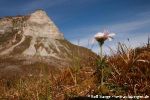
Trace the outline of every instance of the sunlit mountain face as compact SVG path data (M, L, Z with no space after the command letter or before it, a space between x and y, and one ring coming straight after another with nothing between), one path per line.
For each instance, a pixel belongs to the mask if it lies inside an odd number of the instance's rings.
M78 46L74 45L68 41L64 38L63 33L60 32L58 28L54 23L48 16L45 11L41 10L38 10L30 14L24 16L6 17L0 19L0 65L1 71L4 71L10 68L18 69L19 67L19 70L14 70L17 71L22 71L22 66L34 66L38 63L41 64L41 63L47 66L63 67L69 66L69 65L73 63L73 58L76 57L84 60L84 58L87 59L92 55L96 56L96 54L95 54L88 49Z

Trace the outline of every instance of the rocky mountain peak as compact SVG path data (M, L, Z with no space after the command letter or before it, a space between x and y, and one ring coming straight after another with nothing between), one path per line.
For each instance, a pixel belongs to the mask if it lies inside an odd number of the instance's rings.
M55 65L61 63L61 64L68 63L74 54L74 56L77 56L85 57L88 56L83 54L88 54L85 52L90 52L88 49L71 44L70 42L64 39L63 34L62 34L54 23L48 16L45 11L41 10L37 10L29 15L21 16L9 17L5 17L1 19L0 20L0 58L7 57L10 59L15 59L15 61L17 61L21 59L23 60L23 64L30 64L36 61L39 62L39 59L45 59L41 62L48 62ZM81 55L78 54L80 51Z
M7 17L0 19L0 34L0 55L15 55L17 54L33 56L45 56L50 57L61 58L58 56L62 55L61 52L60 48L68 51L66 52L69 52L70 51L57 40L64 40L63 34L62 34L54 23L48 16L45 11L41 10L38 10L34 12L27 16L23 16Z
M47 23L52 22L48 16L45 11L41 10L38 10L30 14L30 21L33 22L40 24L44 24Z
M64 39L63 35L59 30L55 24L53 22L48 16L45 11L41 10L38 10L36 11L30 15L29 19L26 21L25 26L23 29L24 34L29 36L40 37L46 37L56 39Z

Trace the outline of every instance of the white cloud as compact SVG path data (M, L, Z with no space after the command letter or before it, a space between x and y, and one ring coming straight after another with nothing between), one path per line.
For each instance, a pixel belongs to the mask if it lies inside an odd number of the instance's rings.
M142 17L150 17L150 11L144 11L146 12L142 12L138 14L137 15L137 16Z
M150 19L145 19L141 20L137 20L130 22L128 22L116 24L107 25L110 26L110 30L113 32L117 32L117 34L115 38L116 39L111 42L106 42L105 47L104 45L104 50L106 54L107 54L111 53L108 51L110 51L108 47L112 47L110 48L115 49L117 48L117 43L120 42L127 44L129 46L134 47L132 48L136 47L141 46L145 43L147 42L148 35L150 35L150 32L146 33L141 33L143 32L139 33L138 30L136 33L132 33L132 31L135 31L140 29L142 31L144 27L146 27L150 25ZM90 32L91 34L81 38L77 38L80 40L79 44L82 46L90 48L92 47L92 37L95 33L99 31L102 26L100 28L100 25L91 26L89 25L90 26L78 28L78 30L74 29L73 31L77 33L88 33ZM98 45L97 47L95 43L94 46L92 49L93 51L97 53L98 51ZM78 42L78 40L76 39L72 39L71 42L75 44L77 44ZM127 41L127 39L128 37L130 41ZM101 31L103 31L102 29Z
M150 25L150 19L143 19L141 20L136 20L131 22L121 23L113 25L110 25L111 32L112 31L119 32L123 33L135 30L142 28L148 25Z

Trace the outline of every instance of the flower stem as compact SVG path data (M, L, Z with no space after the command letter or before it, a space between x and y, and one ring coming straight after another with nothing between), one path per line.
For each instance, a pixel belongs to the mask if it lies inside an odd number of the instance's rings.
M103 74L104 70L102 65L101 72L101 85L103 85L104 75ZM103 56L103 50L102 52L103 49L101 44L100 47L100 52L101 62L102 64Z
M101 76L102 74L101 79L101 85L103 85L104 81L103 83L104 76L103 75L104 69L102 67L101 72Z
M100 45L100 52L101 62L102 60L103 54L102 49L103 51L102 45Z

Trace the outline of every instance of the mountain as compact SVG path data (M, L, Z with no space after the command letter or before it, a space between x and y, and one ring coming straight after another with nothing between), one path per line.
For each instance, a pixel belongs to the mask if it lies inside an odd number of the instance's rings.
M85 60L91 57L92 56L96 56L97 55L90 50L86 48L75 45L71 43L64 38L63 33L60 32L58 28L54 23L48 16L45 11L41 10L38 10L26 16L5 17L0 19L0 69L2 73L6 70L17 70L22 71L22 66L37 66L41 64L41 63L48 66L61 67L70 66L74 63L75 59Z

